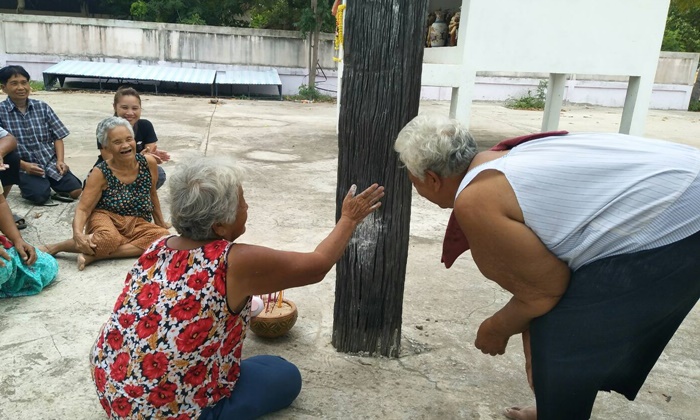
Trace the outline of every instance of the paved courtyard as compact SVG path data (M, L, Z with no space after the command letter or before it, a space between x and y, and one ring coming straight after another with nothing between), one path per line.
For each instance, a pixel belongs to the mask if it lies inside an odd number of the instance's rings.
M520 339L512 339L505 356L487 357L472 346L480 322L509 300L509 294L480 275L469 255L463 255L449 271L440 264L441 239L450 212L437 208L414 193L402 332L402 357L395 359L360 357L336 352L330 344L336 272L332 271L322 283L284 293L299 306L298 323L287 336L272 341L249 334L243 355L278 354L299 365L305 383L301 394L291 408L267 418L292 419L502 419L502 409L509 405L526 405L535 402L526 383ZM143 117L152 121L160 139L159 148L169 151L173 160L163 166L167 172L193 155L233 155L251 170L244 186L249 207L248 229L241 241L290 250L309 251L330 231L334 221L337 160L335 105L268 101L225 100L215 105L208 98L143 95ZM88 354L119 293L132 260L102 261L78 272L74 255L59 255L60 273L56 282L37 296L0 300L0 419L105 419L89 375ZM621 395L600 393L593 412L594 419L697 419L700 399L700 309L696 306L662 355L635 402L629 403ZM72 132L66 141L66 160L75 174L83 178L96 159L95 128L98 121L111 113L112 93L40 92L33 96L49 103ZM471 130L484 147L502 139L539 131L542 112L509 110L498 104L475 103ZM43 208L29 205L14 190L8 200L13 211L24 216L30 226L22 234L30 243L43 244L69 238L75 203ZM700 147L700 113L650 111L646 135ZM617 131L621 109L578 106L564 108L559 128L572 131ZM421 113L448 113L448 102L423 102ZM160 194L165 216L169 218L167 182Z

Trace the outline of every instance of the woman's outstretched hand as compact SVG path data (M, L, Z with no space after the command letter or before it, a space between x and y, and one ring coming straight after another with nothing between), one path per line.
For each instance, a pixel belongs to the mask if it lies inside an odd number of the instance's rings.
M375 183L359 194L355 195L357 189L357 185L352 185L343 201L341 214L357 223L361 222L368 215L381 206L380 200L384 195L384 187Z
M142 154L149 154L153 156L156 160L156 164L161 164L170 160L170 155L166 151L158 149L154 150L149 150L148 148L144 148L141 153Z

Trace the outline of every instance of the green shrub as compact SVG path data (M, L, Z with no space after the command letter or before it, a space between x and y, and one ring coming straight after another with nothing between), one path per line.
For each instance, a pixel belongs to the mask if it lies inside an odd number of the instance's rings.
M545 105L546 97L547 81L543 80L540 80L534 97L531 90L528 90L527 94L519 98L511 98L506 101L505 106L514 109L537 110L544 109Z
M695 112L700 112L700 100L692 100L689 105L688 111Z
M287 96L284 98L287 100L304 100L316 102L328 102L333 103L337 99L329 95L322 94L318 89L303 84L299 86L299 90L297 95Z
M41 91L45 90L44 82L40 81L31 80L30 82L30 86L32 91Z
M299 97L300 95L303 99L312 100L316 100L319 98L320 94L316 88L311 86L309 86L302 84L299 88Z

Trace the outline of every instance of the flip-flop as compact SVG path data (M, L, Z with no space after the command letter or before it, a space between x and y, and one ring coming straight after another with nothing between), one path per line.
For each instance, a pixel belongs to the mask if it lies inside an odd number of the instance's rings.
M51 197L56 200L68 203L74 202L75 200L74 198L70 197L70 195L66 193L60 193L54 192Z
M21 216L17 215L13 213L13 218L18 230L22 230L26 228L27 226L25 219Z
M44 206L49 207L58 206L58 203L52 200L53 199L49 199L45 202L40 204L34 203L34 205L40 206Z

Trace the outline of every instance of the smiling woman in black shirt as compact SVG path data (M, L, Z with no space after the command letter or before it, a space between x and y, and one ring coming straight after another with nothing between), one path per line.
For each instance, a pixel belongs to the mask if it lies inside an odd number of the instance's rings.
M139 94L135 89L128 87L124 87L117 90L114 99L114 115L125 119L132 124L136 142L137 149L137 153L144 154L151 154L159 164L167 161L171 158L166 151L158 150L157 145L158 139L153 126L151 122L145 119L141 119L141 99ZM96 165L97 164L110 158L110 153L106 150L100 147L99 141L97 141L97 147L100 152ZM166 179L166 175L161 166L158 166L158 179L156 187L158 189L163 185Z

